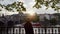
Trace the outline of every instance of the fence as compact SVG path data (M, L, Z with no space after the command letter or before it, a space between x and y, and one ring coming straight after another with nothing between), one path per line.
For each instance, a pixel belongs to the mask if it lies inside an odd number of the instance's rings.
M34 32L34 34L59 34L59 31L60 27L41 27L39 28L33 28ZM25 34L25 29L22 27L15 27L9 28L11 27L1 27L0 30L0 34Z

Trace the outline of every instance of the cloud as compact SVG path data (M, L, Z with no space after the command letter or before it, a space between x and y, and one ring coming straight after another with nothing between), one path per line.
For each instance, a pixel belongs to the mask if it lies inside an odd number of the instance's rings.
M13 4L11 3L16 2L16 0L3 0L5 1L0 1L0 4L4 5Z

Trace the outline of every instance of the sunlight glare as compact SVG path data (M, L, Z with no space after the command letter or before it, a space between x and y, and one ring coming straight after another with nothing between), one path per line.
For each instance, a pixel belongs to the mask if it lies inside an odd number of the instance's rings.
M33 11L27 11L22 13L27 14L32 16L35 15L35 12Z
M35 14L36 13L32 11L28 11L27 14L31 15L31 16Z

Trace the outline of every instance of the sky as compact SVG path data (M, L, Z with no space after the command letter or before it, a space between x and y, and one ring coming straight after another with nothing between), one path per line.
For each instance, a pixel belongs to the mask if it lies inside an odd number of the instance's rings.
M53 11L55 10L50 7L47 11L45 8L47 8L43 5L41 6L43 7L39 9L33 8L33 6L35 3L35 1L33 0L2 0L4 1L0 0L0 4L5 5L7 5L17 1L19 1L23 2L25 7L26 7L27 11L26 12L28 11L32 11L37 13L38 14L43 14L47 13L48 14L57 13L57 11ZM3 9L4 12L1 12L4 13L5 12L6 13L12 14L16 14L16 12L7 12L4 10Z

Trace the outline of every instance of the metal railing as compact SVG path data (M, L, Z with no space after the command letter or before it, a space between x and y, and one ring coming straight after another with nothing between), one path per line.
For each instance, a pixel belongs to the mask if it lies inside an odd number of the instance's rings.
M35 28L37 27L33 28L34 32L34 34L59 34L60 30L59 31L60 27L45 27ZM22 27L1 27L0 30L0 34L25 34L25 29Z

